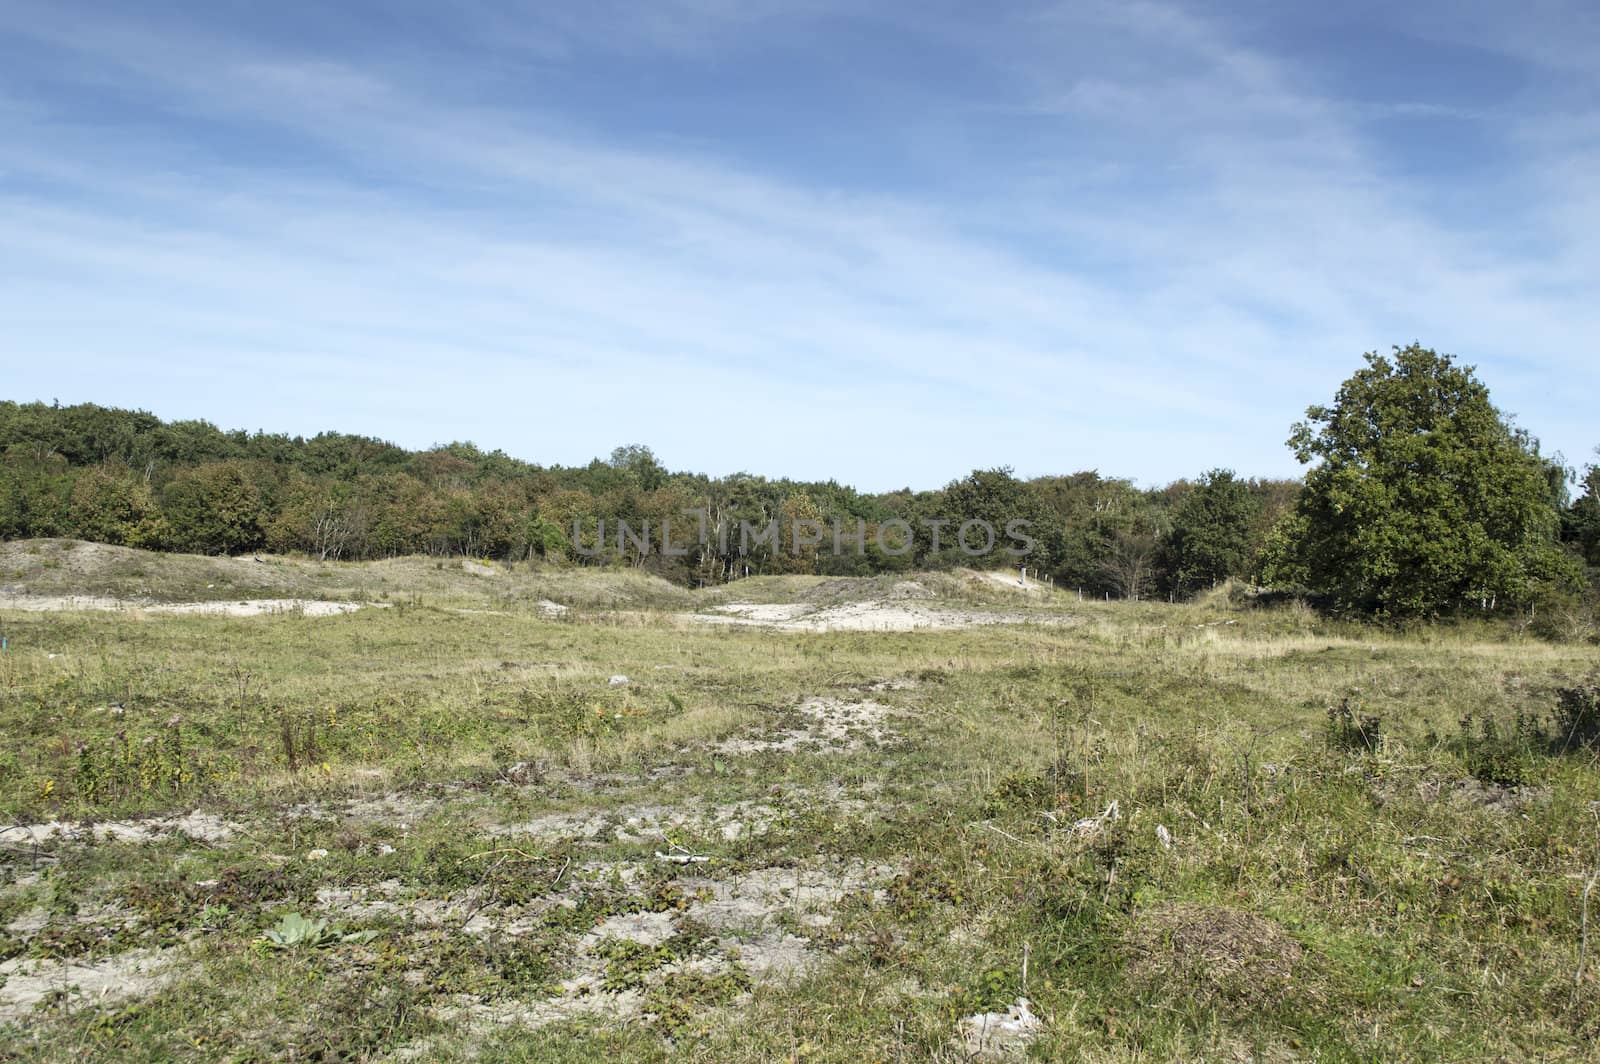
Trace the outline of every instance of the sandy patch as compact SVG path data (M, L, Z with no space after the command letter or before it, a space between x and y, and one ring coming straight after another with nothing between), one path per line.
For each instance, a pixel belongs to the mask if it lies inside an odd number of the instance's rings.
M503 1030L507 1026L534 1028L581 1017L594 1017L614 1021L637 1017L642 1010L643 994L631 990L616 994L565 994L545 1000L485 1002L471 1001L440 1012L440 1019L464 1023L469 1030L486 1032ZM421 1045L397 1052L395 1058L404 1060L425 1059L431 1054L431 1045Z
M779 815L777 808L764 803L746 801L728 805L706 808L694 806L638 806L609 811L552 813L520 823L493 826L487 830L492 835L526 835L554 839L574 838L596 842L618 842L628 844L658 844L667 842L669 833L711 838L719 837L725 841L765 834Z
M480 936L495 931L510 934L524 934L531 926L519 918L507 919L509 910L493 905L490 895L477 887L442 897L404 897L407 888L396 878L368 886L320 888L316 893L316 909L342 921L397 917L423 927L452 926L454 932Z
M284 809L281 814L284 818L332 822L376 823L395 826L403 830L446 807L447 798L421 793L391 792L383 795L349 798L325 803L315 801L303 803Z
M0 595L0 609L29 612L80 611L111 611L149 614L248 617L291 614L309 617L325 617L349 614L368 606L383 608L388 604L302 599L260 599L175 603L161 603L96 596L8 595Z
M50 921L50 911L42 906L36 906L25 911L6 924L6 930L10 933L26 939L31 938L46 928Z
M724 740L710 747L714 753L745 755L767 752L792 753L802 751L839 753L857 750L868 743L879 744L894 741L899 737L885 725L891 712L888 707L870 700L853 701L831 698L814 698L802 703L798 711L807 719L803 728L781 730L775 734L758 737L737 737Z
M856 631L901 632L919 630L955 630L977 627L1034 623L1054 625L1075 623L1076 619L1054 614L1040 614L1016 611L981 611L931 606L919 602L862 601L817 609L803 604L743 604L718 608L723 611L688 615L691 620L708 624L755 625L781 631L813 632Z
M887 692L911 690L917 688L917 681L909 678L892 678L878 681L867 684L861 689L872 692Z
M435 1012L440 1019L460 1024L468 1034L502 1029L507 1024L532 1028L587 1016L611 1023L645 1023L648 992L676 973L714 974L741 970L754 985L785 982L816 970L830 954L790 928L824 928L833 922L845 897L866 891L875 904L883 900L882 886L899 871L892 866L852 862L841 867L767 867L724 879L681 877L674 882L695 900L684 913L641 912L610 916L576 940L568 973L546 996L510 1001L483 1001L465 994ZM644 987L611 992L605 989L608 966L606 943L630 942L652 950L667 944L683 931L684 921L692 921L717 933L688 955L640 975ZM639 865L586 866L590 875L614 874L629 883L640 874ZM434 1051L433 1041L425 1040L395 1052L395 1059L427 1059ZM519 934L516 920L501 929Z
M803 976L819 966L823 958L811 948L807 940L791 934L778 932L742 940L723 940L723 944L735 955L740 965L755 983L781 983Z
M591 951L601 943L611 939L628 941L648 947L659 946L677 933L674 924L674 914L669 912L641 912L608 917L580 940L579 950Z
M36 845L59 840L72 841L98 840L124 842L147 842L180 834L196 841L214 843L225 841L241 829L239 825L217 816L197 810L183 817L119 821L53 821L30 825L17 825L0 828L0 841L13 844Z
M813 610L814 606L804 603L774 603L768 604L735 603L712 607L711 612L762 623L772 623L793 620Z
M673 913L640 912L609 917L578 941L572 960L574 968L549 997L514 1001L484 1002L463 994L456 1003L438 1010L439 1018L460 1023L473 1032L500 1028L508 1024L532 1028L584 1016L602 1017L610 1021L639 1019L643 1011L644 991L635 988L612 992L603 989L608 964L599 951L604 943L624 941L651 948L662 945L678 933ZM419 1059L427 1056L430 1048L424 1044L396 1054L399 1059ZM666 974L666 966L645 976L647 982L656 982Z
M1050 585L1030 573L1024 582L1019 569L1009 571L987 571L976 574L989 586L1025 595L1046 595L1051 589Z
M685 890L705 895L691 905L687 915L713 929L734 932L755 932L770 928L781 913L806 927L824 927L833 922L840 902L848 895L871 889L891 879L896 871L892 866L852 863L840 868L767 867L723 879L680 878L677 883Z
M168 968L172 960L170 951L137 950L89 963L68 960L48 961L17 959L0 964L0 1024L22 1019L47 997L64 993L71 1004L89 1004L152 994L171 978Z

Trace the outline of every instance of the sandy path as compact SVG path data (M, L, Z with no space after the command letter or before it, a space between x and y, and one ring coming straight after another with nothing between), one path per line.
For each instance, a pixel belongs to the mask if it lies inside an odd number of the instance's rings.
M14 610L26 612L81 611L113 611L181 615L244 617L281 614L298 614L309 617L324 617L348 614L369 606L381 608L388 604L300 599L257 599L177 603L156 603L96 596L0 595L0 610Z
M937 607L915 602L864 601L814 610L803 604L736 604L718 607L718 612L688 615L690 619L707 624L752 625L780 631L826 632L833 631L873 631L900 632L918 630L951 630L997 625L1034 623L1056 625L1074 623L1076 619L1060 615L1015 611L999 612Z

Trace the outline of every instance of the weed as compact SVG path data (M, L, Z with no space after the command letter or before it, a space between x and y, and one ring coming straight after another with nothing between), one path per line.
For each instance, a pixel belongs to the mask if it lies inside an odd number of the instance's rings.
M1561 752L1581 748L1590 749L1600 744L1600 683L1592 679L1587 682L1558 688L1553 724L1554 738Z
M607 939L598 945L594 952L607 963L601 985L606 992L614 993L641 988L650 974L663 967L692 955L702 944L702 939L692 934L675 934L657 945L647 945L627 939Z
M968 887L948 870L928 862L917 862L900 875L887 887L891 911L903 921L913 921L927 914L933 907L942 905L961 906L969 900Z
M74 797L86 808L104 805L138 794L157 794L170 798L184 798L226 774L227 767L221 758L204 756L187 743L181 716L172 716L161 729L136 739L128 730L119 730L107 741L78 743L72 775Z
M1043 774L1022 772L1009 774L1002 778L986 799L985 814L994 817L1068 809L1081 805L1087 795L1085 776L1073 765L1057 759Z
M620 706L578 690L556 688L541 690L524 690L518 694L517 707L524 716L561 741L602 738L619 733L621 726Z
M1304 953L1302 946L1273 922L1257 914L1218 906L1183 904L1162 907L1140 915L1127 938L1129 978L1153 994L1173 997L1204 1006L1226 1001L1237 1007L1251 1008L1278 1002L1290 991L1293 973Z
M291 773L298 772L304 766L317 764L322 758L317 738L317 715L311 712L294 712L281 707L278 711L279 739L285 763Z
M1328 708L1325 729L1326 742L1331 748L1375 752L1380 741L1381 721L1377 716L1359 714L1349 697L1344 697L1339 703Z
M1468 714L1459 720L1458 747L1469 774L1482 782L1502 786L1517 786L1527 783L1536 772L1540 753L1548 744L1535 718L1519 711L1511 728L1503 728L1493 715L1486 713L1476 715Z
M297 913L289 913L284 915L274 927L264 931L262 942L274 949L322 948L338 944L360 944L369 942L378 937L380 931L372 930L349 933L341 933L333 929L325 919L308 919Z
M697 1023L702 1024L700 1033L708 1033L710 1028L703 1025L709 1010L728 1005L751 987L749 976L739 964L732 964L722 971L711 973L678 971L669 973L647 993L643 1008L646 1013L653 1016L658 1028L669 1034L681 1032Z

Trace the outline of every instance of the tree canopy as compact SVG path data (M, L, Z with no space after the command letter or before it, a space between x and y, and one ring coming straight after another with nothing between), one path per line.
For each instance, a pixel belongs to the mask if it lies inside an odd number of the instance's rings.
M1278 583L1301 583L1337 610L1389 617L1435 616L1470 608L1525 605L1547 589L1576 581L1576 571L1558 545L1563 471L1540 455L1536 441L1502 417L1473 369L1415 343L1389 355L1367 353L1365 366L1344 382L1331 405L1310 407L1305 421L1295 425L1289 444L1301 462L1311 465L1290 524L1279 531L1267 572Z
M1591 568L1600 568L1600 465L1590 465L1582 481L1583 492L1573 503L1564 516L1563 537Z
M1173 508L1172 527L1165 546L1165 565L1169 588L1183 598L1244 571L1250 558L1252 530L1262 504L1231 470L1219 469L1208 472Z

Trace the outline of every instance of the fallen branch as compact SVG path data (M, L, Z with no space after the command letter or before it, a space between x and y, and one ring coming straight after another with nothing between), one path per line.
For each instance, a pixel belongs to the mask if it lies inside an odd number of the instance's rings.
M464 864L468 862L488 857L507 854L514 854L528 861L542 860L543 855L529 853L517 848L508 847L489 850L469 855L461 859L457 864Z
M675 853L666 853L656 850L655 855L657 859L679 864L695 864L709 862L713 858L707 855L696 854L675 843L671 845Z
M655 855L657 859L680 864L704 863L712 860L711 856L690 854L670 854L656 851Z
M1118 799L1113 799L1102 812L1094 816L1081 819L1073 824L1071 829L1074 835L1087 835L1097 833L1107 822L1114 822L1120 819L1120 808Z

